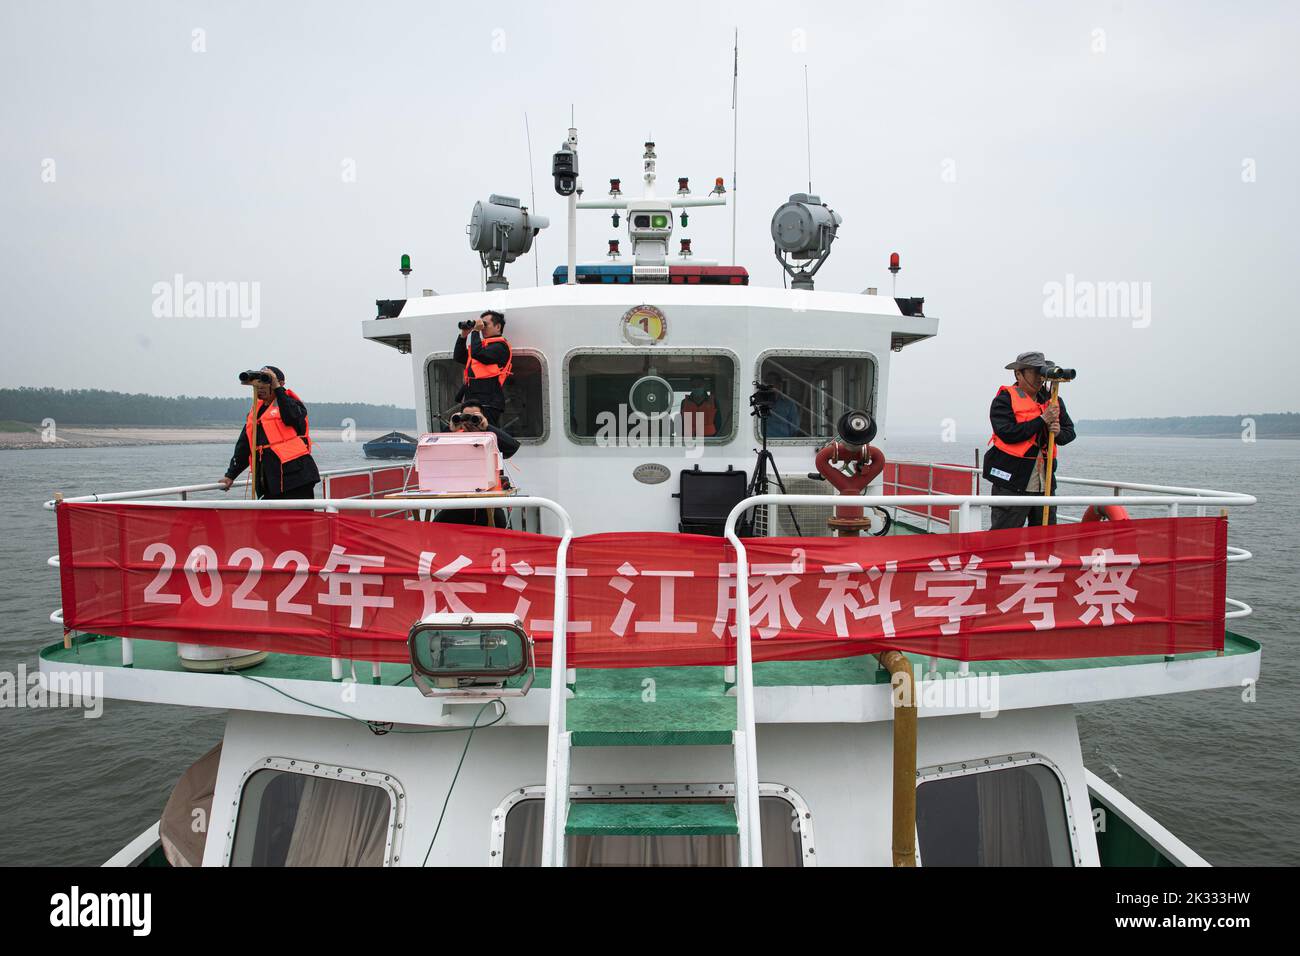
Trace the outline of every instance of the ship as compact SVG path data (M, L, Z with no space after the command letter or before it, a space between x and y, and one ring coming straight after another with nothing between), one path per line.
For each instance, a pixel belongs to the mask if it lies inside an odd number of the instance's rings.
M513 359L500 426L521 443L504 490L489 495L509 526L471 527L426 519L484 505L484 495L422 495L416 461L326 472L314 501L229 500L212 484L105 492L47 502L56 520L62 606L50 618L64 633L40 653L43 680L67 693L97 681L107 699L225 711L224 735L176 780L155 824L124 839L108 866L165 866L1206 866L1206 859L1084 764L1075 706L1244 686L1259 677L1261 645L1231 628L1252 609L1226 594L1227 566L1251 555L1228 541L1229 511L1256 503L1248 493L1159 485L1148 476L1058 476L1060 524L985 531L994 504L1040 504L1043 499L992 497L976 463L886 460L874 437L888 430L888 377L941 326L922 298L824 289L815 280L843 220L819 195L799 191L777 205L771 237L787 283L760 288L745 267L697 258L687 233L693 210L730 204L724 178L698 196L687 178L661 193L655 143L643 145L641 189L629 197L617 177L598 199L581 189L574 128L553 161L556 191L568 202L568 255L545 286L511 288L507 272L549 222L507 194L476 204L468 234L485 272L484 289L378 302L361 333L409 371L421 435L443 431L465 377L451 350L460 325L490 308L506 315ZM576 260L580 211L593 211L628 232L597 262Z

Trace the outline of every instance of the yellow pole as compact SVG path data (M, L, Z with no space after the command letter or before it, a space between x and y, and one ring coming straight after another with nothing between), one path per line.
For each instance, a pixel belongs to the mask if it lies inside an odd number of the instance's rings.
M915 681L911 661L901 652L892 650L877 654L879 662L891 675L891 701L896 691L893 679L901 674L903 701L894 701L893 718L892 831L892 854L894 867L915 867L917 732L917 710Z
M1049 438L1047 454L1043 494L1047 497L1051 497L1054 452L1055 442L1055 433L1049 431ZM1058 407L1058 401L1059 381L1053 381L1052 386L1049 407ZM1043 505L1041 525L1046 527L1049 522L1050 504Z

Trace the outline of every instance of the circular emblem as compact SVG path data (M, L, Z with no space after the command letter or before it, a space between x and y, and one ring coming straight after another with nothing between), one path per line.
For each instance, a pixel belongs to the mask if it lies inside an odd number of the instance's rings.
M630 309L621 317L621 328L623 336L629 344L641 346L659 344L667 338L668 326L664 313L654 306L643 304Z
M646 463L636 467L633 472L633 477L639 482L647 484L656 484L664 482L670 478L671 472L667 466L656 463Z

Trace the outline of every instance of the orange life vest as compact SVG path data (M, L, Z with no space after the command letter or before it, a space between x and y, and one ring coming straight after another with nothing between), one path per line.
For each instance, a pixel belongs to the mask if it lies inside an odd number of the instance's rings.
M254 450L259 454L267 450L274 452L282 464L311 453L308 421L304 418L304 431L302 435L284 422L277 402L272 398L266 411L259 417L260 403L249 410L245 427L250 449L250 468L255 467ZM255 442L259 423L267 438L267 444L259 445ZM293 391L286 388L286 393L298 402L302 401Z
M1014 414L1017 422L1027 422L1039 418L1050 405L1045 402L1040 403L1034 398L1025 394L1019 386L1004 385L999 389L999 393L1005 391L1009 393ZM1028 453L1035 448L1037 441L1033 438L1021 442L1013 443L1005 442L994 433L988 442L1007 454L1021 458L1028 457Z
M687 436L695 435L696 415L701 416L702 426L701 437L714 437L716 433L716 419L717 407L714 397L710 394L702 403L697 403L688 395L682 400L681 409L683 434Z
M485 363L477 360L470 354L465 366L464 379L466 383L474 379L483 379L496 377L500 385L504 385L505 381L512 375L512 352L507 339L501 336L496 336L482 339L482 346L498 342L505 343L507 350L507 360L504 366Z

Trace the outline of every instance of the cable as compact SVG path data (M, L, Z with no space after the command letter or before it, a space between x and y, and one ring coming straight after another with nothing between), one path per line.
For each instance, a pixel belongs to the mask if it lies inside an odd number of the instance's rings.
M443 820L471 742L474 731L478 726L478 718L489 703L501 703L502 713L492 724L498 721L505 716L505 702L498 700L485 702L476 714L473 725L471 725L462 753L442 807L436 827L423 861L421 867L427 866L427 862L440 831Z
M379 736L389 733L446 733L468 731L464 747L442 806L437 824L421 866L427 866L427 862L440 831L443 820L470 746L475 730L493 726L503 720L507 713L505 702L499 699L486 700L476 713L472 724L468 726L439 728L409 729L396 728L389 725L384 730L376 730L374 722L365 720L335 709L300 699L262 680L227 668L223 673L235 675L268 688L283 696L300 704L365 724L372 732ZM478 721L485 709L492 704L500 704L501 712L487 724L479 725Z
M267 682L231 669L227 669L222 673L231 674L261 685L294 702L366 725L376 736L388 733L411 734L468 732L493 726L503 720L507 713L506 704L498 699L487 700L476 715L474 724L465 726L412 729L394 728L377 732L373 726L376 722L363 719L342 711L299 698ZM479 725L477 721L483 710L491 703L501 703L501 713L491 722Z

